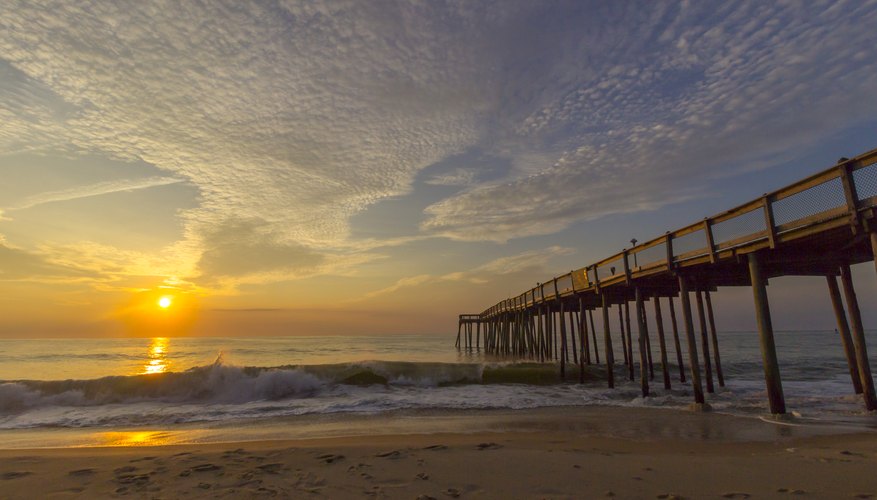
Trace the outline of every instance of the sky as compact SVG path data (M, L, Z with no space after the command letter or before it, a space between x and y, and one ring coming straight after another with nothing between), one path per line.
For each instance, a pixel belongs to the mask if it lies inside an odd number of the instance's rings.
M455 335L457 314L477 312L550 278L616 253L634 238L643 241L730 208L877 146L876 1L801 2L381 1L171 1L6 1L0 3L0 337L207 335L229 336L415 333ZM823 279L782 277L770 283L775 328L834 328ZM720 329L746 329L754 327L750 289L721 289L714 298ZM862 301L877 297L874 265L854 268ZM877 314L865 305L867 328L877 326ZM167 309L156 306L161 296L174 299Z

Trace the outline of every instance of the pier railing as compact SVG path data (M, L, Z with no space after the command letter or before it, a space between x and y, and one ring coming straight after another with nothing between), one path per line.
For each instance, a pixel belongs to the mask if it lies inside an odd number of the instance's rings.
M851 159L845 160L830 168L719 214L707 218L622 251L592 264L553 278L517 296L502 301L480 313L479 318L486 319L501 313L525 309L535 304L585 292L596 292L600 288L628 282L633 278L662 272L751 252L763 248L774 248L779 244L847 224L856 225L861 212L877 207L877 149Z

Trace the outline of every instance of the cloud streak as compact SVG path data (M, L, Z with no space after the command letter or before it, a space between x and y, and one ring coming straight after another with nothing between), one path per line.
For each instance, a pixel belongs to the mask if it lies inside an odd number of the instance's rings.
M92 197L121 192L127 192L180 183L185 181L184 179L173 177L152 176L147 178L116 180L96 183L89 185L42 193L28 197L16 204L8 207L4 210L10 211L26 209L49 203L60 202Z

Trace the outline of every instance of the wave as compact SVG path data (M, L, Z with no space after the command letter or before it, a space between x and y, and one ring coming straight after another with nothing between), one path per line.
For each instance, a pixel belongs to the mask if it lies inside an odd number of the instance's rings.
M270 367L238 367L224 363L221 354L214 363L180 372L126 376L113 376L84 380L57 380L51 381L21 380L0 382L0 415L7 415L45 406L93 406L145 402L219 404L239 404L257 401L274 401L295 398L309 398L332 390L338 386L392 386L435 387L470 384L499 384L510 383L536 385L560 383L556 365L531 363L495 364L425 363L386 361Z

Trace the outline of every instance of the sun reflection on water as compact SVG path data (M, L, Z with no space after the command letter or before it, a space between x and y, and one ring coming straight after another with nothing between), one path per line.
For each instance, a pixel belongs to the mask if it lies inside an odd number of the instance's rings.
M168 372L169 363L167 357L167 351L169 343L169 338L157 337L151 340L148 353L148 359L143 368L143 374L153 374Z

